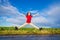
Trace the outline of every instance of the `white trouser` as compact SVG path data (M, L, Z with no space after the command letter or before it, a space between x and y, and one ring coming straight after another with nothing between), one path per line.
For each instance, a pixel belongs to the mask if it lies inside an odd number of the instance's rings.
M24 24L19 27L19 28L23 27L28 24L38 29L40 28L36 26L32 23L24 23Z

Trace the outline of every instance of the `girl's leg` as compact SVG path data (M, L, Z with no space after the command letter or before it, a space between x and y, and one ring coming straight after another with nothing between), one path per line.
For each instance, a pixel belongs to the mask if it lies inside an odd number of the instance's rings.
M40 28L36 26L32 23L30 23L30 25L38 29Z
M25 26L26 25L28 24L26 23L25 23L18 28L20 28Z

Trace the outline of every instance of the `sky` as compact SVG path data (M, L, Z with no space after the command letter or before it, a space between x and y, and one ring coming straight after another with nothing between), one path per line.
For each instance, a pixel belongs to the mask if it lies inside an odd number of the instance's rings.
M50 28L50 27L55 28L60 28L60 0L0 0L0 26L20 26L25 23L26 20L24 16L21 16L24 14L25 15L28 13L26 12L31 12L32 16L33 15L37 14L37 16L34 16L32 19L32 23L39 27L43 27Z

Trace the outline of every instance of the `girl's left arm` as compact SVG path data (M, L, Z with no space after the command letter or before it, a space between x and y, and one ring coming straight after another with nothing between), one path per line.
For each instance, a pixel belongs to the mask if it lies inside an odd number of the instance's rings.
M40 14L38 13L34 15L32 16L38 16Z

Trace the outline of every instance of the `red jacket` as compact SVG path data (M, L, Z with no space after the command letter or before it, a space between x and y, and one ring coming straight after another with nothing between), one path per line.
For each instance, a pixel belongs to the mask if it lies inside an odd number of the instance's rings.
M31 16L26 16L26 23L31 23L32 16L30 15Z

